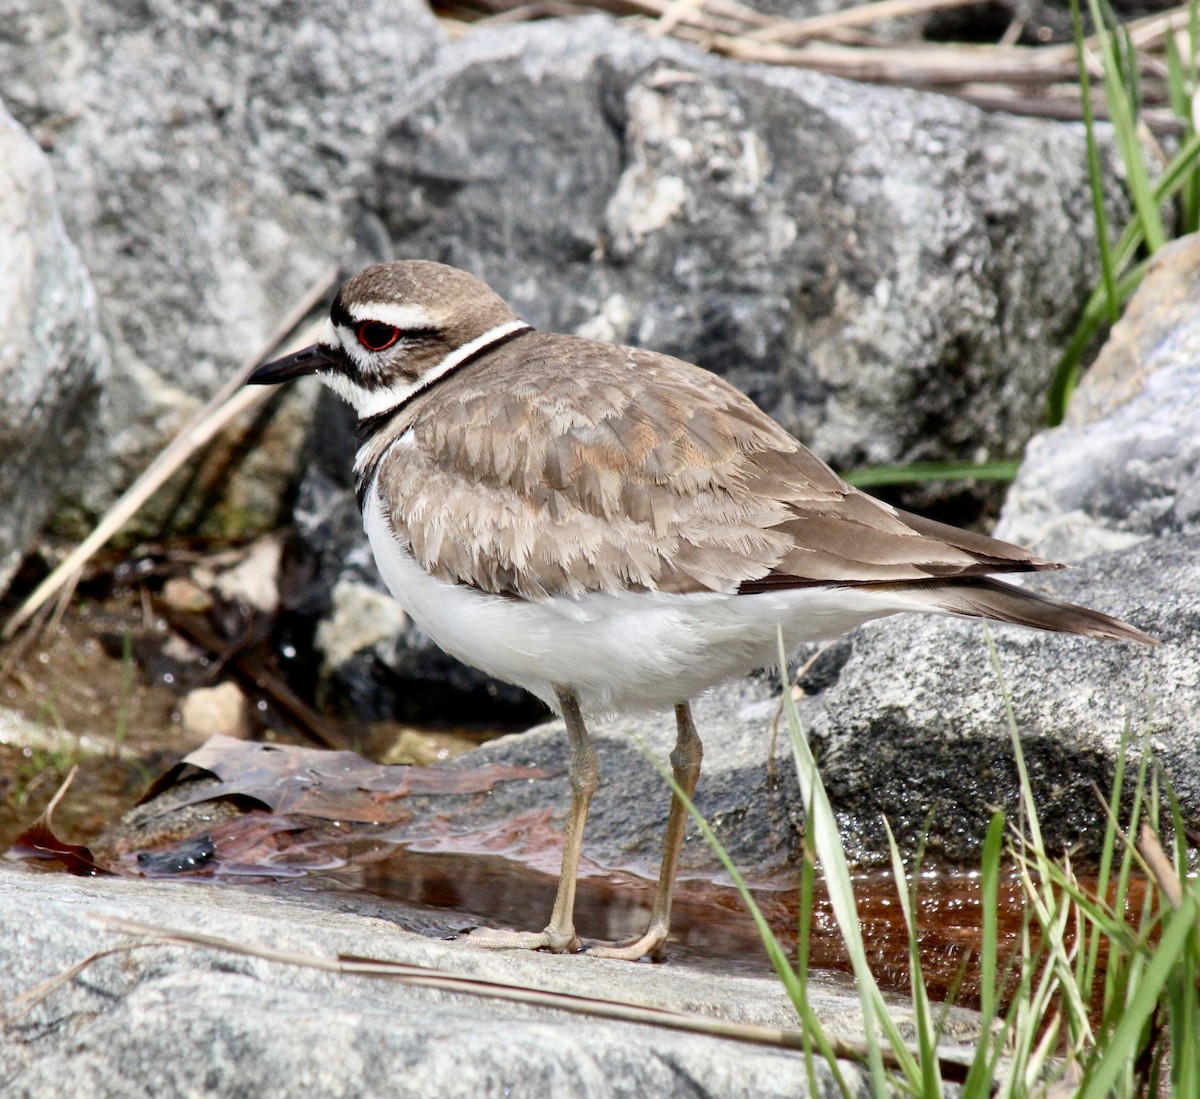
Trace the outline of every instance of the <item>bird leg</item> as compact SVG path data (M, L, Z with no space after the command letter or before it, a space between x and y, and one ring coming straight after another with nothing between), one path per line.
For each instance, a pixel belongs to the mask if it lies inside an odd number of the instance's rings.
M643 956L662 957L668 935L675 878L686 828L688 813L683 801L674 791L671 800L657 891L646 930L640 938L626 944L598 944L587 949L587 954L626 960L637 960ZM677 740L670 757L674 779L690 801L693 797L701 769L703 747L693 722L689 705L685 702L676 706Z
M598 783L599 771L597 754L586 728L576 695L570 688L558 687L556 693L569 738L570 756L568 773L571 790L571 806L567 826L558 888L550 922L541 933L480 928L473 930L468 937L472 943L491 948L545 949L558 953L577 949L579 942L574 930L573 915L577 875L586 820L592 797Z

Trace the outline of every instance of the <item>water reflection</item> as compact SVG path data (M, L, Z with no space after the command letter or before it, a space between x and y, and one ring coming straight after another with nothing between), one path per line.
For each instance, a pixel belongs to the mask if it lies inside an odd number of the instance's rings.
M556 877L498 856L397 850L378 861L350 866L323 876L335 887L363 891L396 904L396 921L408 925L402 906L412 906L428 914L415 919L428 934L432 926L446 935L483 925L540 931L553 905ZM977 995L976 957L981 923L978 875L950 870L922 874L917 884L921 955L927 985L932 996L972 1005ZM711 882L685 879L678 883L669 952L669 960L746 975L770 974L771 967L755 926L735 889ZM575 922L582 938L618 940L640 934L649 915L655 883L624 873L592 872L579 878ZM907 991L909 956L907 935L892 875L881 872L856 876L854 885L863 933L875 975L884 989ZM849 965L825 891L818 882L811 921L809 965L848 972ZM799 889L765 885L753 893L774 931L794 957L798 927ZM1022 920L1021 892L1015 878L1001 882L1000 927L1002 954L1018 944Z

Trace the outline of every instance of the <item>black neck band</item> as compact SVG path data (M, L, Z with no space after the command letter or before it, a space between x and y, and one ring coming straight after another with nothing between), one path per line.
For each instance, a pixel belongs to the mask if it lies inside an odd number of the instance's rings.
M394 418L408 407L418 398L433 390L437 385L463 368L478 360L483 355L499 348L533 329L527 326L506 333L476 349L450 368L416 389L397 404L380 412L358 420L355 433L358 450L363 447L391 422Z

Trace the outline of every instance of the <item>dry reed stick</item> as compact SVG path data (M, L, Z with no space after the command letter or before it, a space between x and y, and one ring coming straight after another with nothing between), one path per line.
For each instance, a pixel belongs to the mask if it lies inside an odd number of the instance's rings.
M271 395L271 391L243 388L245 379L257 364L263 361L329 291L336 277L336 267L330 266L296 304L263 346L243 362L239 369L158 455L150 465L111 507L88 536L52 571L21 605L4 626L1 637L8 639L66 585L70 584L91 556L101 548L191 456L241 413L261 403ZM306 332L296 347L311 341L312 332Z

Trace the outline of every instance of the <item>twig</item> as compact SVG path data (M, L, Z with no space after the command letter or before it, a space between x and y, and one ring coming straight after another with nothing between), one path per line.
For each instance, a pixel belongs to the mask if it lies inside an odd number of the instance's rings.
M662 37L670 33L678 23L699 12L706 0L672 0L663 14L650 28L648 33L652 37Z
M1013 84L1057 82L1071 78L1076 71L1075 63L1044 56L1037 49L968 46L964 45L885 48L881 47L849 47L826 43L812 43L796 47L719 35L712 37L713 47L734 59L793 65L847 78L883 83L931 86L950 86L969 82L992 81ZM681 27L678 34L684 38L686 29Z
M769 26L747 32L745 37L756 41L795 44L845 28L866 26L887 20L969 5L976 0L877 0L875 2L858 5L827 14L794 21L781 20Z
M211 655L219 668L229 665L236 674L252 688L263 692L316 742L328 748L345 750L354 748L354 738L345 732L334 722L312 709L276 675L262 665L262 661L247 659L247 651L264 639L258 632L270 626L270 622L262 622L247 635L229 642L219 637L201 616L177 613L161 602L157 609L168 621L173 630Z
M13 999L6 1010L0 1016L0 1030L12 1024L47 998L58 989L69 982L94 963L108 956L129 951L150 944L142 943L129 943L94 952L77 963L54 975Z
M245 378L258 363L263 361L329 291L336 277L336 268L330 266L305 294L259 351L254 353L165 448L139 477L113 505L89 535L57 566L22 604L5 625L0 636L8 640L46 602L74 577L93 554L115 535L176 470L239 414L263 402L271 394L271 390L242 388Z
M880 21L958 7L973 0L878 0L803 20L782 19L755 11L736 0L492 0L465 0L442 10L442 22L462 34L476 22L510 22L552 14L600 11L642 27L653 37L668 34L732 59L808 69L847 78L895 86L927 87L974 103L986 109L1037 117L1078 119L1079 113L1047 95L1047 85L1064 84L1078 91L1075 43L1023 46L1015 43L1016 23L996 44L895 42L866 34L863 30ZM1191 10L1185 5L1123 24L1136 53L1138 68L1147 79L1146 105L1164 102L1165 63L1160 55L1169 36L1186 32ZM1184 124L1165 111L1144 116L1148 126L1154 133L1179 134ZM1083 43L1099 74L1096 34Z
M248 945L196 932L180 931L98 913L89 913L90 917L111 930L145 937L155 944L209 949L283 964L348 975L388 977L410 985L547 1008L592 1017L606 1018L772 1047L805 1050L805 1036L798 1030L735 1022L657 1006L547 990L447 972L420 965L340 955L336 957L310 955ZM865 1064L867 1056L866 1043L832 1036L829 1043L837 1057ZM962 1082L970 1066L954 1058L939 1056L943 1079ZM900 1068L899 1059L888 1049L881 1053L886 1066Z

